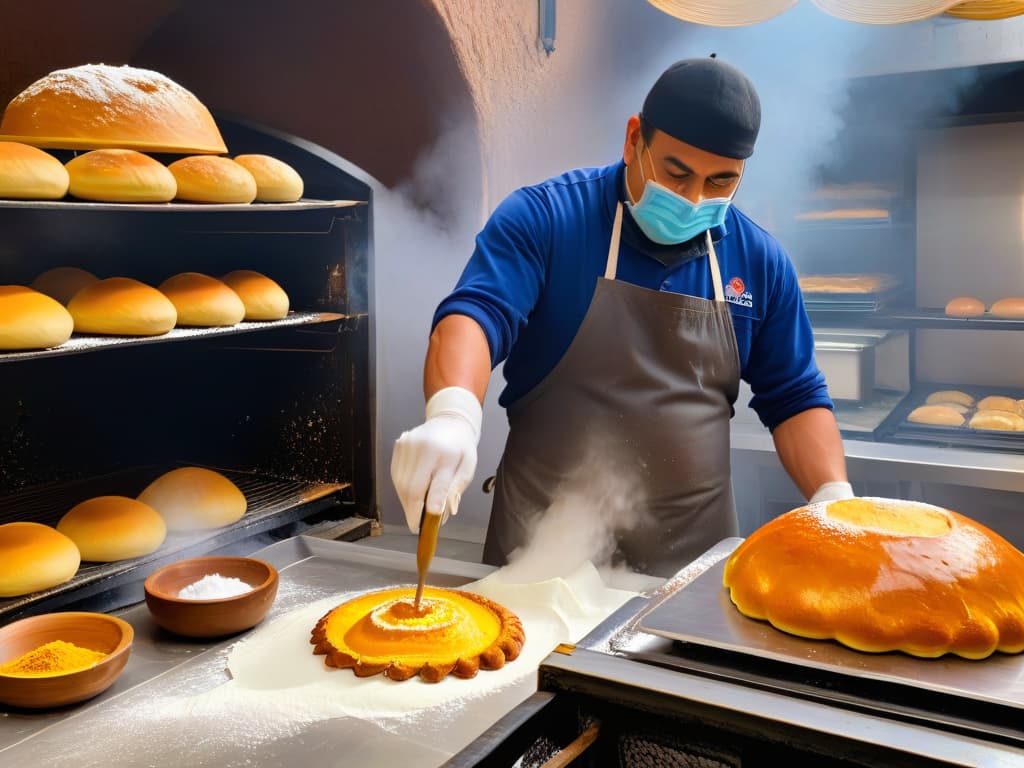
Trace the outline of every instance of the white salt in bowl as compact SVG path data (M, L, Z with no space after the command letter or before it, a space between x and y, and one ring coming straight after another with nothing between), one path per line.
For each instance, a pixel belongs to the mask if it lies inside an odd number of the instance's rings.
M241 557L209 556L188 559L167 565L150 575L144 584L146 603L155 622L170 632L187 637L204 638L218 637L237 633L254 627L263 620L275 600L278 586L278 572L272 565L258 559ZM197 585L203 579L214 575L228 579L239 579L252 589L242 594L204 599L193 599L179 596L186 587L201 588L209 583L209 579Z

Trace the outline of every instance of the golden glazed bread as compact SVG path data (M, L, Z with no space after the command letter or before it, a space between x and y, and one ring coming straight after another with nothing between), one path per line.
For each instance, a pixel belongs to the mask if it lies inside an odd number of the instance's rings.
M127 497L110 495L92 498L77 504L62 517L56 529L71 539L77 547L84 561L109 562L139 557L155 551L164 541L167 529L164 521L157 512L145 504Z
M1024 319L1024 298L1015 297L1001 299L993 303L989 311L992 316L1007 319Z
M857 650L869 652L901 651L919 657L938 657L949 653L972 659L984 658L997 651L1016 654L1024 650L1024 555L995 532L955 512L917 502L874 498L858 498L806 505L770 521L744 540L727 560L723 581L735 606L749 618L766 620L780 630L809 639L832 639Z
M159 290L172 301L177 311L177 326L207 327L232 326L244 319L245 309L243 302L233 290L221 281L200 273L186 272L167 279L159 286Z
M69 184L69 174L59 160L41 149L17 142L0 141L0 198L8 199L55 200L65 197Z
M30 285L31 288L47 295L66 306L79 290L98 281L97 277L88 271L74 267L57 267L39 274Z
M969 426L974 429L992 430L1018 432L1024 432L1024 417L1014 413L997 410L979 410L970 419Z
M955 404L930 404L917 407L907 416L907 420L914 423L957 427L963 425L966 421L964 412L959 409L966 407Z
M1024 410L1021 409L1017 400L1007 396L992 395L984 398L977 403L977 408L979 411L992 410L1004 411L1020 415L1024 415Z
M975 403L975 398L968 394L958 390L941 390L929 394L926 399L926 404L947 403L957 403L972 408Z
M986 309L984 303L979 299L972 297L957 297L950 300L945 307L945 315L953 317L976 317L984 315Z
M289 307L289 297L276 282L262 274L251 270L237 270L224 275L221 279L238 294L245 306L245 319L251 321L264 321L281 319L287 316Z
M302 197L304 186L302 178L291 166L276 158L260 154L237 155L234 160L248 170L253 176L257 186L256 200L260 202L294 202Z
M89 64L52 72L29 86L8 104L0 122L0 133L33 146L66 149L124 148L152 152L191 153L223 153L227 151L219 131L209 111L190 91L158 72L127 66Z
M58 346L69 340L75 323L69 311L54 299L28 287L9 285L0 287L0 351L9 351L50 348Z
M393 680L405 680L417 675L426 682L437 682L450 674L463 678L475 677L479 669L493 670L518 657L526 637L521 622L515 614L491 600L470 592L425 587L419 611L414 606L415 589L399 588L366 594L340 605L320 619L310 635L315 654L324 654L326 666L352 669L358 677L381 674Z
M0 597L15 597L54 587L71 579L77 572L81 558L78 548L68 537L51 527L33 522L15 522L0 525Z
M114 277L101 280L80 290L69 303L68 309L74 318L75 330L80 333L143 336L160 335L168 332L174 327L177 317L173 303L157 289L130 278Z
M81 199L93 201L129 203L144 203L167 202L174 199L177 187L174 177L167 167L149 156L133 150L123 149L102 149L84 153L68 161L65 166L70 178L69 194Z
M228 158L212 156L193 156L176 160L168 166L177 183L177 199L190 202L207 203L251 203L256 198L257 186L252 174L237 162Z
M247 501L243 493L230 479L215 471L199 467L183 467L168 472L151 482L138 496L138 500L153 507L164 519L170 531L191 531L218 528L234 523L243 516L247 508Z

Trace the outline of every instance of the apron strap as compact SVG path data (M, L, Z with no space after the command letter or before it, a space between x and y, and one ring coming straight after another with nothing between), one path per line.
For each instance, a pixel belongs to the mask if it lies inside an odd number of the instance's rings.
M717 302L724 302L724 294L720 269L716 253L709 229L706 233L706 239L708 247L709 265L714 288L714 300Z
M617 271L623 212L623 207L621 201L617 203L606 263L605 279L615 280ZM724 293L720 269L717 257L709 229L706 233L706 238L708 249L709 264L714 290L714 301L719 302L724 302Z
M623 208L621 201L617 203L616 210L606 264L605 279L614 280L616 276L620 242Z

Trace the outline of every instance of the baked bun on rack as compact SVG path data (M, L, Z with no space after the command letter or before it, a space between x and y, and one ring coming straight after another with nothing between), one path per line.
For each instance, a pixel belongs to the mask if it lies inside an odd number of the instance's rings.
M166 166L149 156L133 150L123 149L101 149L84 153L68 161L65 166L70 178L69 194L81 199L93 201L129 203L145 203L168 202L174 198L177 190L175 179Z
M950 300L945 307L945 315L952 317L961 317L965 318L982 316L985 312L985 304L979 299L972 297L957 297Z
M262 274L251 270L236 270L220 278L239 295L245 306L245 319L252 321L265 321L282 319L288 315L289 299L287 294L276 282Z
M919 502L874 498L857 498L807 505L787 513L762 526L742 542L725 563L724 584L739 611L750 618L766 620L780 630L806 638L835 640L854 649L869 652L901 651L919 657L938 657L949 653L972 659L984 658L996 651L1015 654L1024 651L1024 554L990 529L954 512Z
M71 539L49 526L33 522L15 522L0 525L0 597L15 597L54 587L71 579L77 572L81 559L79 551Z
M257 193L257 186L252 174L237 162L226 157L208 156L192 156L175 161L167 166L177 181L177 199L190 202L231 204L245 204L253 202Z
M223 153L227 151L219 131L209 111L190 91L158 72L134 67L88 64L52 72L30 85L8 104L0 122L0 133L33 146L68 149L124 148L152 152L187 153Z
M83 560L98 562L111 562L143 556L157 550L165 539L167 529L164 521L157 512L145 504L131 498L120 496L102 496L86 500L76 505L63 516L57 526L57 530L70 538L77 546Z
M199 467L184 467L167 472L151 482L138 497L139 501L151 506L163 517L170 531L185 531L204 530L222 527L234 523L243 516L247 508L247 501L241 490L229 479L216 471Z
M10 351L51 348L67 342L73 332L74 322L67 309L54 299L28 287L8 285L0 287L0 351Z
M30 283L31 288L52 298L66 306L73 296L81 289L98 281L98 277L87 271L76 267L56 267L40 274Z
M221 281L203 274L194 272L184 272L167 279L159 287L160 292L169 298L177 310L177 326L213 327L232 326L241 321L246 313L243 302L233 290Z
M989 311L992 316L1007 319L1024 319L1024 298L1017 297L1001 299L993 303Z
M162 335L171 330L176 323L177 313L173 303L157 289L130 278L113 277L99 281L80 290L69 303L68 308L74 319L75 329L78 333L141 336Z
M0 199L54 200L63 198L67 193L69 182L68 172L57 158L38 148L17 142L0 141Z
M302 197L304 186L301 176L289 165L271 156L259 154L237 155L234 160L248 170L253 176L257 185L256 200L260 202L296 202Z

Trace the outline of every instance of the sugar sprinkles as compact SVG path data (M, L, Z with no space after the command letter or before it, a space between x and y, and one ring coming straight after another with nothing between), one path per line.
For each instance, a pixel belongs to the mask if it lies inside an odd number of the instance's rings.
M180 590L177 597L181 599L198 600L206 600L233 597L251 592L254 587L235 577L224 577L217 573L205 576Z

